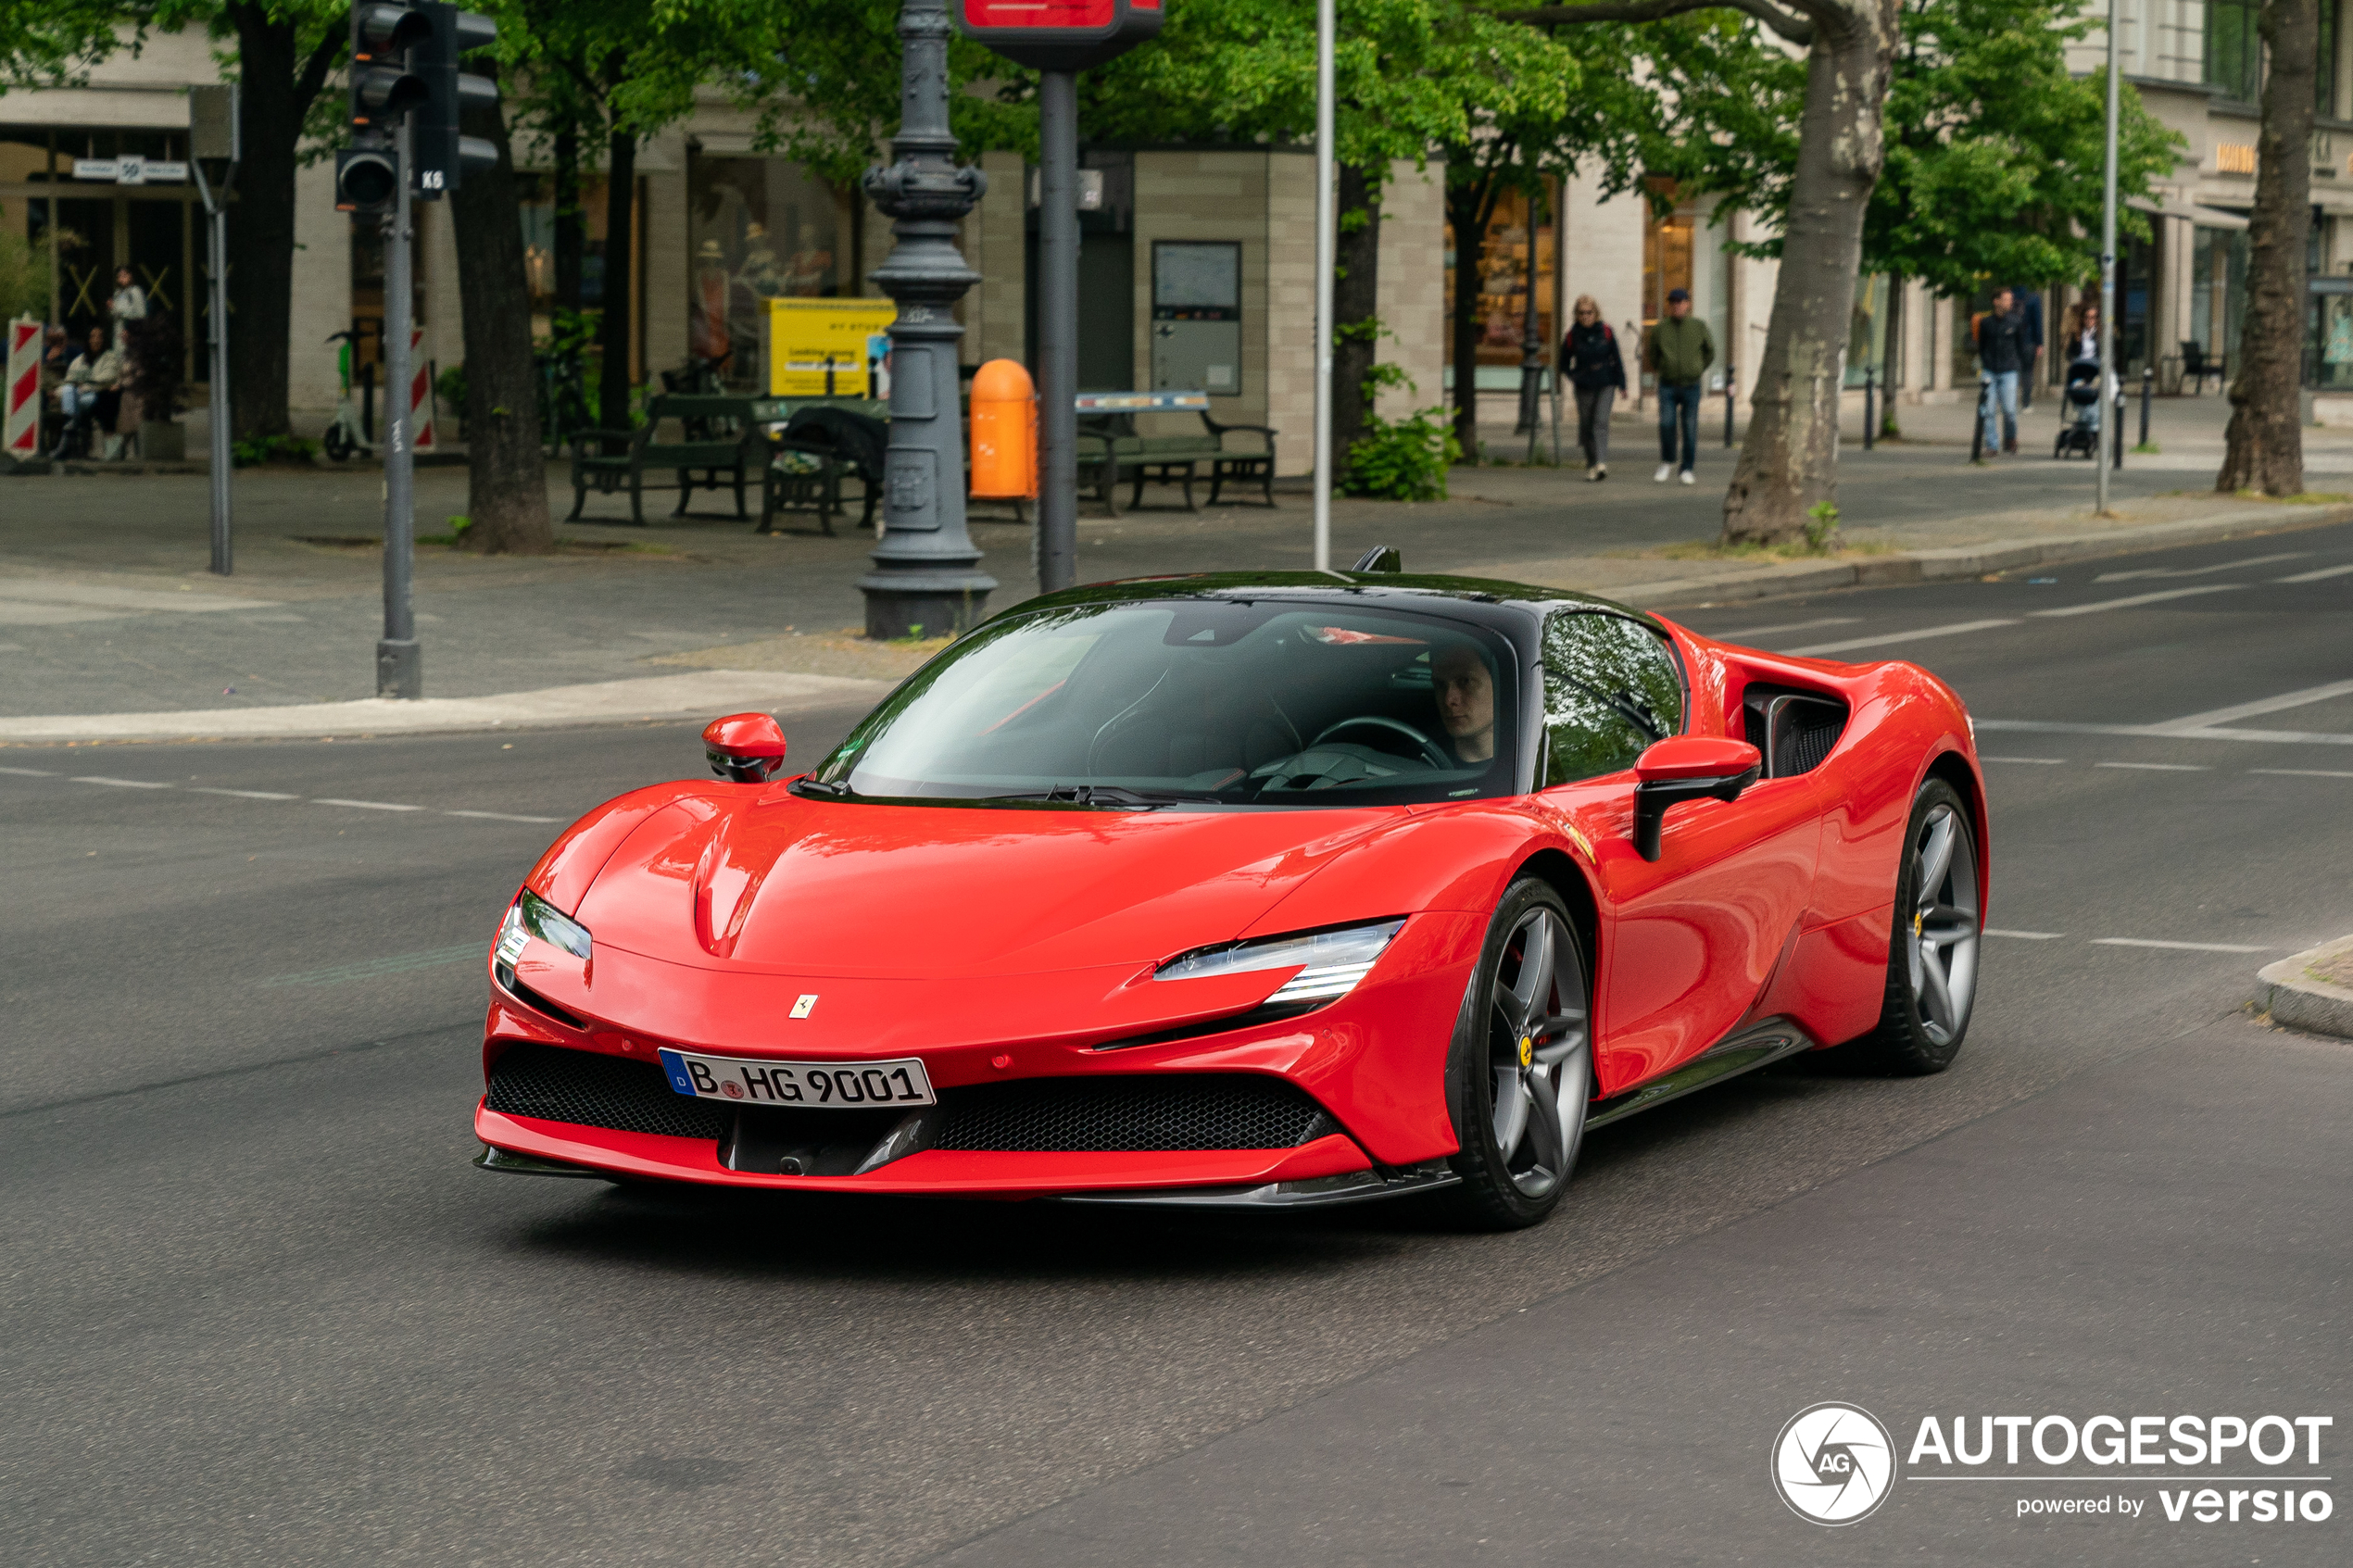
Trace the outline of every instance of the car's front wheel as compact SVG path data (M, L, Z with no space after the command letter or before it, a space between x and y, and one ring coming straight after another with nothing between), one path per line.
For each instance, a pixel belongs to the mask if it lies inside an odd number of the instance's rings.
M1461 1183L1455 1196L1462 1217L1483 1229L1515 1229L1540 1223L1558 1204L1577 1158L1592 1090L1591 995L1584 949L1558 892L1538 877L1515 881L1499 905L1460 1017L1450 1058L1449 1097L1461 1148L1451 1163Z

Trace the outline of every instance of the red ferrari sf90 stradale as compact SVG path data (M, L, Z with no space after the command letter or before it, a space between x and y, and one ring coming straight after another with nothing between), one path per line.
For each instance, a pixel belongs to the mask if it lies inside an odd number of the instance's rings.
M1714 642L1659 618L1567 592L1477 580L1364 572L1187 576L1093 586L1037 598L982 623L897 689L811 772L782 779L785 739L764 714L719 720L704 734L718 782L668 782L613 799L569 829L534 868L497 937L477 1127L488 1170L776 1188L1299 1207L1442 1189L1474 1224L1532 1224L1558 1203L1586 1130L1799 1051L1835 1047L1887 1073L1935 1073L1959 1049L1970 1018L1988 876L1985 800L1968 714L1951 689L1917 666L1787 658Z

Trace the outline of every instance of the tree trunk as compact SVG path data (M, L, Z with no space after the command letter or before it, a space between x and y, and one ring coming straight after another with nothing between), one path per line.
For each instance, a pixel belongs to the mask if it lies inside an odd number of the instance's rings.
M568 119L553 139L553 244L554 303L558 308L576 315L583 307L583 267L586 240L585 216L582 199L579 138L575 125Z
M2300 420L2310 192L2309 147L2314 120L2318 21L2317 0L2266 0L2259 24L2270 66L2263 91L2258 176L2250 224L2249 302L2242 337L2239 370L2228 394L2233 409L2226 430L2226 454L2215 484L2223 493L2256 487L2274 497L2303 493Z
M617 432L631 429L631 349L634 340L635 280L632 275L631 237L634 232L634 160L636 144L634 133L617 129L610 133L608 160L607 233L603 270L602 312L598 334L601 358L598 418L600 428Z
M1363 384L1371 372L1378 351L1378 276L1381 188L1386 169L1341 164L1338 182L1338 274L1334 289L1333 407L1333 447L1337 467L1344 470L1350 446L1364 436L1373 402Z
M230 377L234 436L241 439L288 433L290 308L293 284L296 151L307 105L296 105L286 89L296 78L298 42L293 22L272 20L262 6L234 6L240 78L249 86L238 95L242 152L234 199L228 207Z
M1778 544L1802 537L1810 508L1835 501L1838 416L1866 209L1883 158L1882 114L1898 26L1895 0L1844 0L1815 11L1806 105L1779 278L1745 441L1724 506L1724 542Z
M468 106L463 112L464 132L492 140L500 154L496 167L467 172L451 198L459 266L466 374L469 462L469 539L487 553L545 554L554 546L535 394L530 313L517 305L527 298L529 286L510 138L502 109L496 105Z
M1483 289L1482 262L1487 217L1491 213L1491 201L1485 199L1495 180L1490 175L1478 187L1448 185L1446 206L1453 238L1454 282L1451 325L1455 435L1467 460L1476 465L1481 458L1477 424L1477 349L1481 329L1477 305Z

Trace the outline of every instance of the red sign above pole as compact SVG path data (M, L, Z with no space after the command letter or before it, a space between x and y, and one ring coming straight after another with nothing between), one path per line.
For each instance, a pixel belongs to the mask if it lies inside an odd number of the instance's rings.
M1106 62L1159 32L1164 15L1162 0L958 0L957 14L961 32L1010 60L1037 69L1076 71Z

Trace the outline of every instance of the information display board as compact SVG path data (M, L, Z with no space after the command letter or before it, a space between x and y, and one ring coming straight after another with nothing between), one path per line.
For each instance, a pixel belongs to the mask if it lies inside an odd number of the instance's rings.
M775 297L767 301L766 362L769 396L887 397L888 331L898 307L888 299Z

